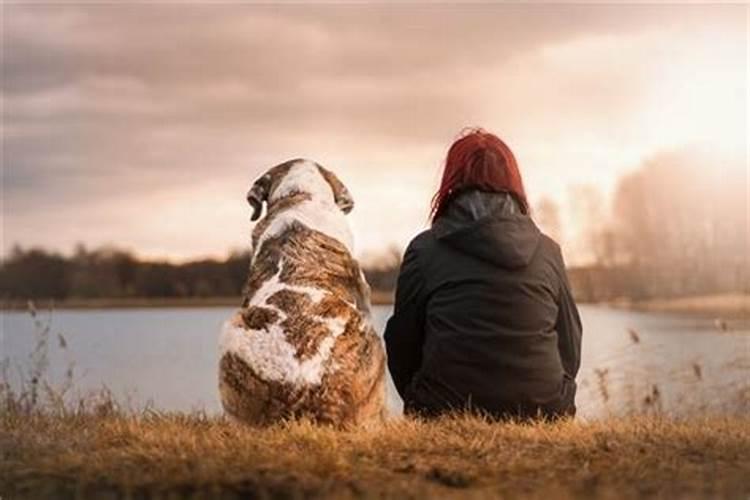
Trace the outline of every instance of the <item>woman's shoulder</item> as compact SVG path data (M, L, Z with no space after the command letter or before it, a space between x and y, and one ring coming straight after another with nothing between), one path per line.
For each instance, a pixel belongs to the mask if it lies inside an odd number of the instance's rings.
M434 244L435 237L431 228L427 228L413 237L407 248L420 248Z
M425 261L430 261L429 256L434 253L434 249L435 239L431 229L426 229L412 238L405 250L403 256L403 262L407 267L412 266L421 268Z
M437 241L432 229L428 228L419 233L412 238L405 251L405 256L411 256L416 257L417 255L422 256L432 253L434 251Z
M561 255L561 248L559 244L552 238L543 232L541 232L540 237L540 249L541 249L551 255Z
M564 273L565 268L565 264L561 247L554 239L543 233L541 235L538 253L539 257L555 270L556 274Z

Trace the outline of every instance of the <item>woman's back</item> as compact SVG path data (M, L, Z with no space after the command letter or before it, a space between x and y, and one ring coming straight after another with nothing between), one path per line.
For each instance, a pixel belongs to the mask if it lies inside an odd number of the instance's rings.
M533 411L539 407L555 411L565 398L564 371L559 351L557 330L562 264L557 245L539 231L529 217L522 215L508 194L468 191L457 198L431 229L418 236L409 248L417 270L422 274L420 299L425 310L422 361L406 396L425 410L442 411L447 406L459 408L469 405L494 413Z

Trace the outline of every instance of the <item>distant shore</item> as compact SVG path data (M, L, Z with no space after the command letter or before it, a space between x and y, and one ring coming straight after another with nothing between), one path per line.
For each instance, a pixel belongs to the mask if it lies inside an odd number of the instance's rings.
M61 300L41 299L33 301L35 307L39 310L100 309L157 308L186 308L209 307L239 307L242 301L241 297L233 296L227 297L157 297L147 298L130 297L108 298L77 298ZM26 311L29 307L29 302L18 300L5 300L0 303L0 310L7 311ZM393 293L384 291L372 291L372 301L373 305L391 305L393 301Z
M673 298L653 299L640 301L624 300L607 302L606 305L616 308L649 312L660 312L684 314L725 319L750 319L750 294L736 293Z
M662 312L728 319L750 319L750 294L735 293L636 301L630 300L620 300L597 303L594 304L621 309L649 312ZM240 307L241 297L232 296L230 297L178 297L144 298L129 297L115 298L96 298L68 299L60 301L45 299L34 301L35 307L40 310L53 309L57 310L80 309L172 308L221 307ZM372 291L372 305L393 305L393 292L381 291ZM11 311L28 310L28 301L0 301L0 310Z

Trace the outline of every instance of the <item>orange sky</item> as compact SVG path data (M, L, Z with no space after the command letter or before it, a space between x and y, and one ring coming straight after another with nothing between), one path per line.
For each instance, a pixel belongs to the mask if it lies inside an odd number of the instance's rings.
M571 195L579 185L591 185L607 197L618 177L655 153L693 147L730 160L738 173L747 167L748 61L748 5L550 5L426 4L229 5L5 5L3 25L3 250L17 243L70 251L75 243L118 245L148 256L179 260L221 254L249 245L249 208L243 199L248 186L264 169L291 157L308 156L338 173L358 202L351 218L360 255L403 244L424 227L429 199L436 186L445 149L463 126L480 125L503 137L516 153L533 204L545 196L559 204L564 218L563 244L571 261L585 258L575 239L580 222L572 217Z

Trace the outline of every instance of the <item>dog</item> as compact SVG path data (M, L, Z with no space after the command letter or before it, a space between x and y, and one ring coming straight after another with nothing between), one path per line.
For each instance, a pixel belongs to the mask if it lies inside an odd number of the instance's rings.
M354 203L348 190L335 174L310 160L294 159L271 168L254 183L246 198L253 210L251 221L258 221L266 203L266 216L256 224L252 234L253 251L242 306L223 326L220 338L219 386L222 404L227 414L238 420L255 425L264 425L288 419L304 417L316 422L342 426L372 425L385 417L385 350L370 320L370 288L358 263L352 256L353 237L345 216L353 209Z

